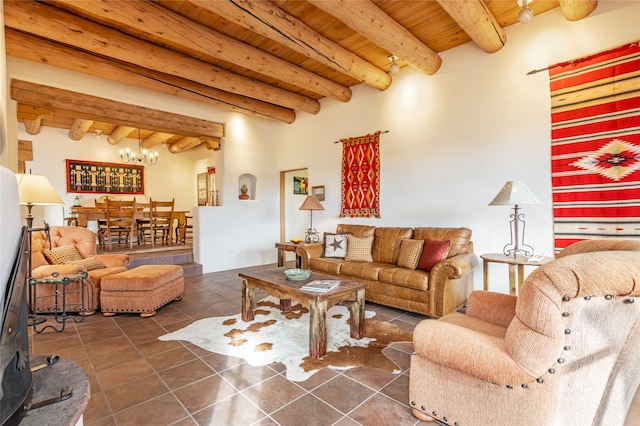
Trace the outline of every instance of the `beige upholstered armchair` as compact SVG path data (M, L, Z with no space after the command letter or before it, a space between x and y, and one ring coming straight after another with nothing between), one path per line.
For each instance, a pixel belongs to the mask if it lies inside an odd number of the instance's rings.
M410 405L415 416L424 420L438 420L451 425L622 425L640 382L640 300L636 300L640 295L640 240L592 240L574 244L563 251L557 258L532 272L525 281L518 297L490 292L475 291L470 296L466 313L453 313L436 320L422 320L414 330L414 354L411 359L410 380Z
M50 279L54 271L59 274L58 279L77 276L82 272L87 272L88 276L85 280L84 302L85 314L92 314L99 307L100 283L102 277L127 270L130 259L129 255L121 254L113 254L97 255L96 246L96 234L87 228L75 226L50 226L51 247L45 231L33 231L32 236L32 267L31 278L40 279ZM38 284L36 292L36 309L41 312L49 312L54 304L54 286L50 284ZM80 281L67 284L67 305L72 307L69 311L77 311L81 295L79 291Z

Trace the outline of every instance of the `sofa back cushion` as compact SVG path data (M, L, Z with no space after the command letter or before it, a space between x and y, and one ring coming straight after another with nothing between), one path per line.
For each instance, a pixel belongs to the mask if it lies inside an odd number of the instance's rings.
M451 241L451 246L448 253L447 258L455 256L459 254L470 253L472 252L471 238L472 231L467 227L456 228L423 227L421 228L415 228L413 234L413 238L424 240L431 238L435 240L447 240Z
M372 251L372 257L374 262L390 263L395 264L397 263L401 241L404 239L411 238L413 234L413 228L385 227L379 227L375 229Z
M374 232L376 228L375 226L362 225L348 224L338 224L336 232L338 234L350 234L356 237L360 238L365 237L374 236Z
M32 269L49 263L45 258L41 250L47 248L53 248L70 245L74 245L80 255L83 259L96 255L96 234L87 228L75 226L50 226L51 243L52 247L49 246L45 231L36 231L32 233Z

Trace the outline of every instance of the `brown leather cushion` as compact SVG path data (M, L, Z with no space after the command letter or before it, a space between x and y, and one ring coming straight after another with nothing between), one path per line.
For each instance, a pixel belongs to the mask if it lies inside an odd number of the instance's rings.
M421 227L423 228L415 228L414 231L413 238L416 239L426 240L428 237L437 240L447 240L451 241L451 247L447 256L452 257L460 254L472 252L471 245L471 239L472 231L468 228L463 227L459 228Z
M360 225L348 224L338 224L337 227L336 233L349 233L357 237L364 237L373 236L376 228L375 226Z
M374 261L378 262L396 264L398 259L401 241L412 237L413 233L413 228L389 227L380 227L375 229L375 237L372 250L372 256Z

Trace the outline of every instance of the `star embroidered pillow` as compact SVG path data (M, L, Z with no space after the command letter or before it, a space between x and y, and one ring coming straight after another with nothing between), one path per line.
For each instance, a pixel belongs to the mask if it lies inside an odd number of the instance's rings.
M324 246L323 257L330 258L345 258L347 251L347 234L342 234L324 233Z

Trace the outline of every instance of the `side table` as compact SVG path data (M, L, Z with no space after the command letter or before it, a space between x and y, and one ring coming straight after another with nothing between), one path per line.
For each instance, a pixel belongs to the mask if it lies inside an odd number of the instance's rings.
M554 259L550 257L545 257L541 259L533 260L520 255L516 257L512 256L508 256L502 253L491 253L479 256L483 259L483 278L484 290L488 291L488 263L500 263L509 265L509 278L510 294L517 296L520 288L524 280L524 266L540 266Z
M299 243L285 242L278 242L274 244L278 252L277 257L277 263L278 267L284 266L285 262L285 252L287 251L295 253L298 246L302 244ZM296 257L296 268L300 268L301 264L301 261L297 255Z
M53 313L56 324L57 323L62 325L58 328L53 325L46 325L38 330L37 327L37 321L34 321L33 326L35 332L40 333L46 329L51 328L58 332L64 331L66 319L71 319L76 322L80 322L84 319L85 309L85 280L88 275L86 271L76 276L66 276L60 277L57 272L48 277L41 279L30 278L29 281L32 291L32 300L33 312L36 317L40 313ZM53 295L50 294L42 296L37 296L37 288L42 285L49 285L53 286ZM72 293L76 293L80 292L80 303L73 304L73 306L67 306L67 296ZM67 312L70 307L77 309L80 314L80 318L74 318ZM67 290L68 285L80 280L80 285L79 290ZM37 309L39 299L51 304L41 309Z

